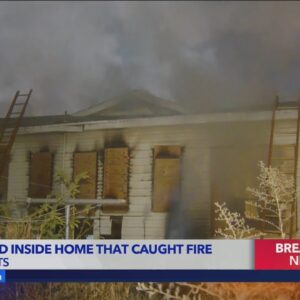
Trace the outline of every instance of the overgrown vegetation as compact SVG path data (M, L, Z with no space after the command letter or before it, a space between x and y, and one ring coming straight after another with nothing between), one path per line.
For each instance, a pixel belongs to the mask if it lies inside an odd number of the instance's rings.
M56 202L47 202L40 204L32 204L28 207L26 215L22 218L18 218L14 217L15 203L8 202L0 204L1 226L2 237L8 239L64 239L65 237L66 226L65 213L65 206L64 202L69 199L75 199L79 192L79 183L83 180L87 179L88 175L85 173L80 174L72 180L61 171L56 174L55 179L56 183L61 185L61 192L50 194L47 198L56 199ZM80 220L77 215L87 216L94 211L93 207L89 205L83 205L80 207L76 207L75 205L71 205L71 212L69 222L70 238L74 239L75 237L74 233L76 228L76 239L84 238L84 232L79 228Z
M246 224L246 220L242 217L240 213L236 212L232 212L227 208L225 203L221 204L217 202L215 203L216 207L215 211L217 216L215 219L225 225L221 228L217 228L215 232L217 236L219 236L228 239L244 239L246 238L251 239L262 236L262 232L258 231L254 228Z
M298 300L300 297L299 283L233 283L235 282L227 283L207 283L203 282L199 283L175 282L177 283L140 283L138 289L143 292L149 295L149 299L155 299L151 297L161 296L161 299L168 300Z
M237 212L232 212L227 208L226 204L215 203L216 207L216 220L223 222L224 227L216 229L215 234L219 236L230 239L254 238L264 235L261 228L265 228L285 239L293 229L292 221L295 216L295 210L292 208L296 201L296 192L294 178L279 171L279 169L265 166L263 162L259 162L260 173L258 177L258 188L247 188L253 200L246 201L245 218ZM257 222L259 228L249 227L246 223L246 219Z
M294 217L292 210L296 197L296 193L294 179L282 173L277 168L267 167L261 161L259 164L260 173L258 177L258 189L250 188L247 189L252 196L252 200L246 202L246 207L245 218L238 212L233 212L227 207L226 203L215 203L216 209L216 221L223 225L215 230L216 235L222 238L231 239L251 239L261 237L266 234L260 229L262 224L267 225L274 230L282 238L286 238L290 227L291 218ZM191 300L204 299L253 300L263 299L300 299L300 291L299 284L295 283L205 283L196 283L178 282L176 283L140 283L138 289L148 294L150 298L156 295L160 295L164 299ZM251 227L247 224L246 219L253 221L259 224L259 228Z
M38 205L34 205L33 209L23 218L15 218L13 213L15 208L13 204L5 203L0 206L1 222L1 232L3 237L9 239L64 239L66 226L64 208L64 202L68 199L75 199L79 192L79 185L81 181L88 178L86 173L81 174L72 180L62 172L56 173L56 182L62 185L61 191L55 194L49 195L49 198L56 198L55 203L45 203ZM149 298L144 294L139 293L136 288L136 284L126 283L18 283L14 284L7 284L0 288L0 300L37 300L41 299L58 300L70 299L79 300L83 299L124 300L139 299L143 300ZM88 227L84 225L78 217L78 215L87 215L94 212L94 207L89 205L84 205L79 208L72 205L69 225L72 239L76 228L76 239L83 238ZM84 228L82 231L80 227Z
M0 299L10 300L15 299L23 300L40 299L58 300L71 299L79 300L83 299L122 300L135 299L139 300L150 299L154 300L163 299L195 300L200 299L213 300L217 299L240 300L295 299L300 299L300 291L298 283L196 283L179 282L175 283L47 283L20 283L6 285L0 289ZM87 178L87 174L81 174L73 180L69 179L64 173L59 172L56 177L57 182L62 184L62 189L60 193L50 196L58 200L54 203L45 203L21 220L14 220L11 207L7 205L0 206L2 219L7 222L1 222L1 229L7 238L37 238L41 239L54 238L63 239L65 232L64 208L63 204L66 199L75 199L79 191L79 182ZM264 219L265 211L270 212L278 218L278 222L274 222L273 227L280 232L281 236L285 238L287 225L292 215L288 213L295 198L295 190L293 181L276 169L265 167L261 162L260 166L259 185L258 189L248 189L255 200L247 202L248 208L246 215L247 219L264 222L270 225L270 221ZM253 238L260 236L262 232L246 224L246 220L239 212L231 212L224 204L216 203L217 219L225 225L216 230L217 235L226 238L234 239ZM79 225L78 213L90 213L94 209L88 205L80 210L73 206L70 221L70 232L74 232ZM78 233L77 238L84 235Z
M253 208L246 210L246 218L260 222L269 227L279 234L281 238L286 238L289 233L293 230L292 225L292 221L295 216L295 210L293 207L296 201L296 190L293 176L289 176L279 171L279 169L271 167L266 167L261 161L259 165L260 169L260 173L258 177L258 181L259 183L258 188L249 188L247 189L255 200L246 202L246 205Z
M15 284L7 284L0 288L0 299L3 300L64 300L68 299L81 300L133 300L144 300L148 299L146 294L138 292L134 283L19 283Z

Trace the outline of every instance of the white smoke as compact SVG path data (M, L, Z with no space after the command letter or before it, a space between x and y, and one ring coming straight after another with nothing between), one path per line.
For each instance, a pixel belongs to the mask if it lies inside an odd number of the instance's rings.
M105 99L132 88L144 88L158 96L180 101L184 105L188 105L201 111L209 111L248 108L271 104L275 93L295 93L299 92L300 40L300 23L299 19L300 3L296 2L172 2L147 2L143 3L131 2L11 2L0 2L0 106L1 112L17 89L34 89L34 96L31 106L32 113L39 114L61 113L66 109L71 112Z

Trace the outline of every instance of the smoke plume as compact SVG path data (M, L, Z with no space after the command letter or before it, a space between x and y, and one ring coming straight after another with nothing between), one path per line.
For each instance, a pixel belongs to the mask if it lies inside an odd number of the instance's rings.
M72 112L116 95L128 89L141 88L163 98L172 99L200 112L223 110L248 109L272 105L275 93L293 95L299 91L300 68L300 23L299 18L300 2L167 2L22 2L0 2L0 108L2 115L16 89L34 89L34 98L30 108L32 114L48 114L61 113L65 110Z

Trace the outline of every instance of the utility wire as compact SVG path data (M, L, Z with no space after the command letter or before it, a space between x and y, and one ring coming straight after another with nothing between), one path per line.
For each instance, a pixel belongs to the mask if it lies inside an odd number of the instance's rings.
M28 223L35 222L42 222L45 221L41 219L39 220L34 220L26 219L26 217L21 219L16 219L8 217L2 216L0 216L0 222L4 223L5 222L13 222L17 223L28 222ZM72 215L72 216L76 216L82 214L82 211L80 211L73 214ZM50 214L52 212L49 212L42 215L38 217L41 217L39 218L46 216ZM92 205L90 209L96 208L99 205L97 204L93 205ZM65 207L61 207L63 208L59 208L55 211L59 212L57 211L65 210ZM7 221L1 221L1 219L7 219Z

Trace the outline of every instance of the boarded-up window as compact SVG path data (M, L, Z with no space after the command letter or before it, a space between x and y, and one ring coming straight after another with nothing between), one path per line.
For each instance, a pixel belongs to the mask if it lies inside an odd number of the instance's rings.
M123 148L109 148L105 149L104 158L104 169L103 192L103 198L108 199L121 199L128 200L128 168L129 159L128 148L121 147ZM117 212L117 211L121 212L128 211L128 202L126 204L118 205L103 205L103 212L111 212L109 211Z
M30 172L29 193L29 197L34 198L45 198L51 193L52 185L52 177L53 173L52 171L53 161L53 157L52 153L46 152L40 152L38 153L32 153L30 161Z
M152 210L155 212L168 212L172 198L179 195L180 191L180 164L181 146L156 146L154 149L154 163L153 186L153 195Z
M79 193L77 197L81 199L96 199L97 189L97 152L79 152L74 154L74 178L80 174L87 173L88 178L80 181L79 186Z

